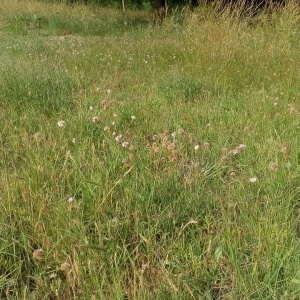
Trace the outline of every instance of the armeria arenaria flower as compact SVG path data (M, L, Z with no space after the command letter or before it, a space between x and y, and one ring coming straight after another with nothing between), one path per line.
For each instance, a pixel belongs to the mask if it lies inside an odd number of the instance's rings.
M133 114L133 116L131 116L131 120L136 120L136 118Z
M74 202L76 200L72 197L69 197L67 201L70 203Z
M252 183L253 183L257 182L257 178L255 177L251 178L248 180Z
M237 150L241 152L246 150L247 146L244 144L240 144L237 148Z
M126 141L122 143L122 147L127 148L129 146L129 142L126 142Z
M66 262L64 263L62 263L60 267L60 270L64 272L68 272L71 271L72 268L70 264Z
M277 171L278 169L278 164L276 163L270 163L269 167L271 171Z
M57 125L60 127L65 127L66 126L66 122L62 120L61 120L57 122Z
M297 110L294 104L288 104L288 112L289 110L290 114L293 114L297 112Z
M194 146L194 150L196 151L200 149L200 144L199 146L198 144Z
M118 134L115 138L116 142L118 142L119 143L122 137L121 133L119 136Z
M33 259L40 261L41 261L44 255L44 251L41 249L37 249L33 251Z
M100 121L100 118L98 116L94 116L92 119L93 122L96 123Z
M40 141L41 139L41 134L39 132L34 134L34 139L35 137L36 141Z
M228 149L226 148L222 148L221 153L223 154L221 155L226 155L228 153Z

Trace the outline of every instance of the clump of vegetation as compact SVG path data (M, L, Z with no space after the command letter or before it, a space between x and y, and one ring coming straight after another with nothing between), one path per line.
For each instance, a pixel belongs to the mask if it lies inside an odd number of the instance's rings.
M217 13L207 8L170 15L161 23L148 11L122 12L114 9L27 1L3 1L0 10L0 113L1 130L0 219L1 223L0 290L2 299L297 299L300 290L298 212L299 188L299 144L297 136L299 129L299 9L291 4L282 10L266 11L251 17L230 12Z

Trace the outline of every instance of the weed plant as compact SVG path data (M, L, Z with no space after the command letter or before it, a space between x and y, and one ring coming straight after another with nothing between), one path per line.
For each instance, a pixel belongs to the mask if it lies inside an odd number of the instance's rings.
M0 7L0 145L1 149L0 198L0 299L299 299L300 284L299 233L299 155L300 45L299 8L292 3L282 10L263 11L250 18L243 14L224 11L220 14L203 7L197 11L171 15L160 24L149 11L123 12L111 9L25 1L3 0Z

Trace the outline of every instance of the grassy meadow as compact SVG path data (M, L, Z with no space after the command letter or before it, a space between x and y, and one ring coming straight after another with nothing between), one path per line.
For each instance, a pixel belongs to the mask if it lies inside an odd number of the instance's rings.
M218 13L206 7L193 12L185 10L172 13L161 23L152 11L120 11L107 8L53 4L31 1L2 0L0 7L0 223L0 299L34 300L85 299L300 299L299 213L300 169L300 10L292 4L282 10L263 11L251 18L239 11Z

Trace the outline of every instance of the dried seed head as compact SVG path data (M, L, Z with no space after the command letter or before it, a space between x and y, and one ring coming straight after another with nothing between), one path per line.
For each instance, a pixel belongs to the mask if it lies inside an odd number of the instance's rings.
M278 169L278 164L276 163L270 163L270 165L269 166L271 171L277 171Z
M175 149L176 147L176 143L170 143L167 147L168 151L169 149L170 151Z
M191 143L195 143L196 142L196 138L195 138L194 134L190 133L188 135L190 142Z
M286 144L285 142L281 144L281 148L282 147L280 151L285 154L289 153L288 152L288 147L287 142Z
M228 149L226 148L222 148L221 152L223 156L227 154L228 153Z
M237 148L237 150L241 152L246 150L247 146L243 144L240 144Z
M185 130L181 128L179 128L178 131L179 134L184 135L186 134Z
M235 178L237 176L236 172L232 171L233 172L230 172L229 176L233 178Z
M225 163L227 161L227 157L226 156L222 156L221 159L221 163Z
M42 260L44 255L44 251L41 249L37 249L33 251L33 259L40 261Z
M34 134L34 138L38 141L42 140L41 139L41 134L39 132Z
M70 272L72 268L70 264L66 262L64 263L62 263L60 267L60 270L64 272Z
M288 112L289 110L290 114L293 114L297 112L297 111L296 107L292 104L289 104L288 107Z
M230 150L229 153L231 156L234 156L238 154L239 153L241 152L237 149L232 149L234 150Z

